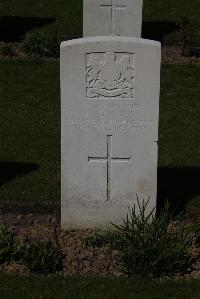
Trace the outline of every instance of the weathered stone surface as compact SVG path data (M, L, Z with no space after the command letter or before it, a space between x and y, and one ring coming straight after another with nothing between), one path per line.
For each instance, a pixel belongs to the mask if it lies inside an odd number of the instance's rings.
M61 91L62 133L62 228L108 227L111 222L119 223L136 201L137 195L141 201L150 198L150 209L156 206L157 174L157 152L159 105L160 68L160 43L141 39L125 37L95 37L63 42L61 46Z
M104 36L111 35L124 36L141 37L142 19L142 12L143 0L84 0L83 25L83 33L84 37L93 36Z

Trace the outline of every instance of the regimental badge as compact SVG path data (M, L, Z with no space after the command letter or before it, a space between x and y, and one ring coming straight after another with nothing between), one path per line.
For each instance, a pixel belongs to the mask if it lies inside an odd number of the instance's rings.
M123 53L107 52L105 53L91 53L87 54L86 76L87 90L87 98L100 99L98 98L121 99L134 99L134 93L135 71L135 54L127 53Z

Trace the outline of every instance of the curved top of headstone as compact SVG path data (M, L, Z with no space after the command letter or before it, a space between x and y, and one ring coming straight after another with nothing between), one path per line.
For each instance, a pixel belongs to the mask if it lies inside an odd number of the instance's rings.
M139 45L140 44L145 46L146 45L152 45L156 46L161 47L161 45L159 41L157 41L146 39L134 37L118 36L112 36L112 38L111 40L109 36L98 36L94 37L91 37L75 39L64 41L61 44L61 49L67 46L86 43L91 43L96 42L98 45L98 43L107 42L129 42L134 43Z
M84 0L83 21L83 37L92 36L104 36L111 35L122 36L141 37L142 21L142 14L143 0Z

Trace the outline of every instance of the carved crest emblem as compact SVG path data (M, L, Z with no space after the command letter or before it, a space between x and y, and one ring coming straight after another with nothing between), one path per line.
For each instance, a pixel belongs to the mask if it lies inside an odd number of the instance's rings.
M87 98L123 98L134 99L134 79L135 75L134 64L134 54L124 53L107 52L105 53L95 53L87 54L87 64L86 68L87 80Z

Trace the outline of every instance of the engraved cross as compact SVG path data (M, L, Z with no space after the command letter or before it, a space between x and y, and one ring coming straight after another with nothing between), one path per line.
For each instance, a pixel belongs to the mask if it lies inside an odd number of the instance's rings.
M112 162L131 162L131 157L123 158L116 157L112 157L112 135L107 135L107 156L105 157L88 157L88 162L103 162L107 163L107 198L106 202L110 202L111 200L111 186L112 168Z
M106 8L110 9L111 18L110 25L110 35L114 35L115 27L115 10L121 9L123 10L127 8L125 4L117 4L116 5L115 0L108 0L110 1L106 4L103 4L99 6L102 8Z

